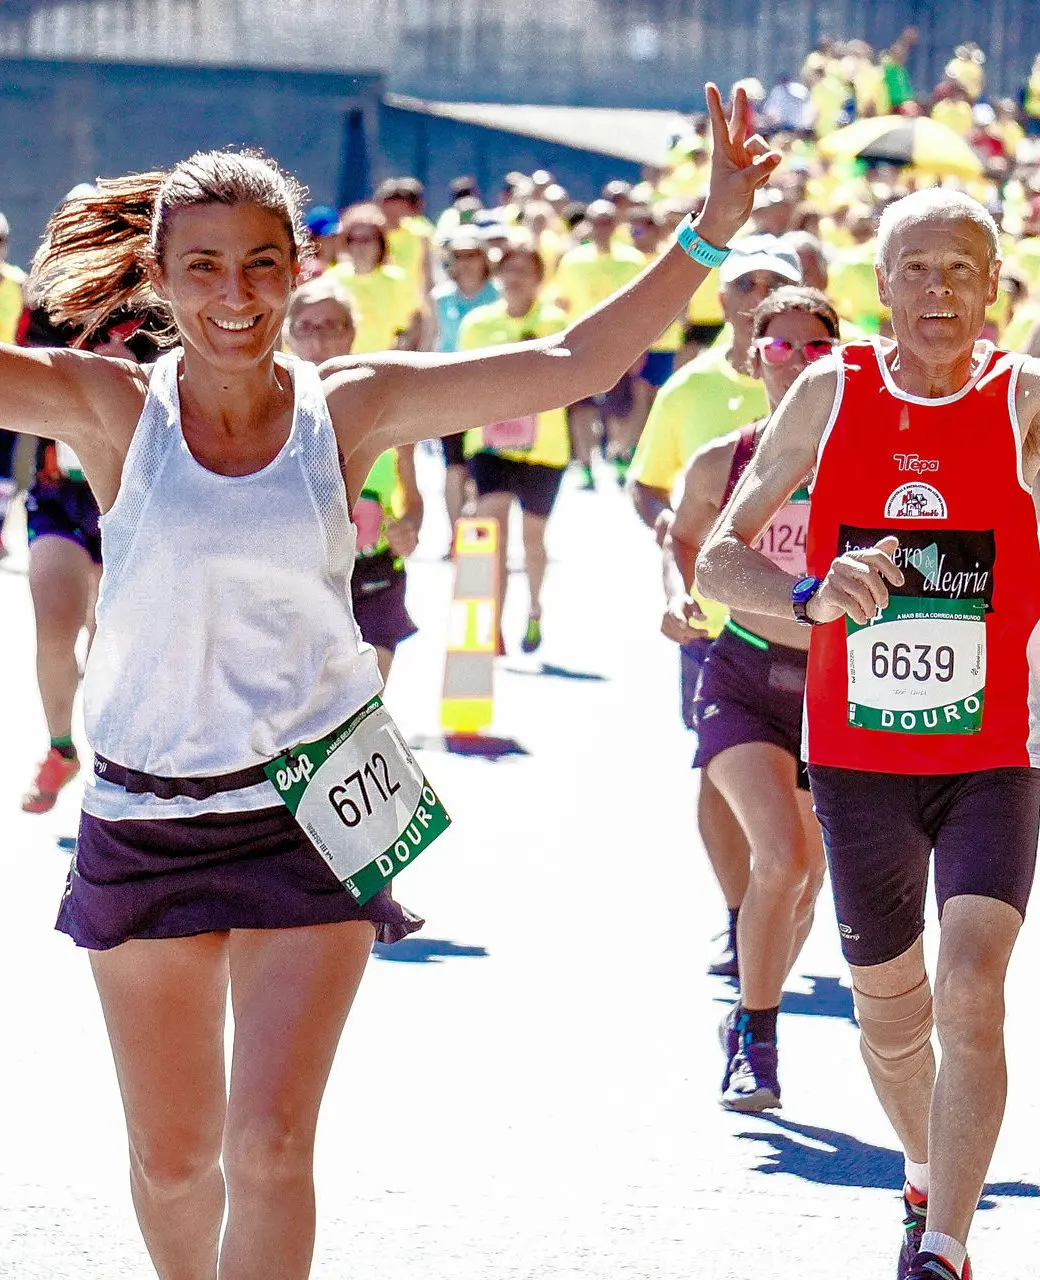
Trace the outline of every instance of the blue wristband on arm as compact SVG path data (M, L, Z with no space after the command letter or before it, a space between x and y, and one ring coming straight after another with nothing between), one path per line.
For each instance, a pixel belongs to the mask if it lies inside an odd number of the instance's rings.
M692 215L687 215L677 229L677 242L693 261L710 268L717 268L730 254L730 248L719 248L702 239L693 226Z

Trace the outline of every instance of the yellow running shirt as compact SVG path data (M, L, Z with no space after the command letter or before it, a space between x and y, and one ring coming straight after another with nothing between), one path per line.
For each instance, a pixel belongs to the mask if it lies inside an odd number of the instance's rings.
M618 243L613 243L609 252L601 253L594 244L588 243L566 252L560 261L551 290L551 295L565 303L571 321L585 314L636 277L647 265L647 259L637 250Z
M15 341L18 325L24 305L23 294L23 287L27 274L18 267L5 263L0 263L0 341L10 343Z
M568 318L558 307L537 301L525 317L514 318L507 314L505 300L476 308L465 317L460 328L458 350L468 350L512 343L551 335L567 328ZM511 460L554 467L565 467L570 459L570 442L565 408L558 408L535 415L534 440L530 448L520 449L486 448L483 428L470 429L465 433L464 452L467 457L481 451L493 452Z
M425 279L424 267L427 249L434 229L427 219L416 217L404 217L397 228L387 231L387 241L392 263L404 271L414 289L417 298L424 297Z
M768 402L763 385L757 380L734 369L727 359L732 336L727 336L678 370L661 388L652 407L628 473L629 480L670 493L693 454L706 443L769 414Z
M404 271L395 265L385 264L364 275L357 275L349 263L340 262L329 268L329 273L350 295L355 307L356 336L352 350L355 355L395 349L398 334L407 330L418 308L416 294Z

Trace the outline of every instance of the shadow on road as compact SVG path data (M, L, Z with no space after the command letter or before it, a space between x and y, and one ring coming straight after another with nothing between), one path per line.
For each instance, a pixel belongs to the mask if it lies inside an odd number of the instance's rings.
M393 944L373 944L373 955L379 959L400 963L424 964L431 963L442 963L445 958L461 957L466 958L486 958L488 953L485 947L462 945L448 940L418 937L410 937Z
M783 1014L791 1013L806 1016L828 1017L847 1021L857 1026L851 990L841 984L838 979L830 976L805 975L803 979L813 985L809 992L784 991L781 1009ZM726 977L725 982L734 992L735 996L739 996L739 981ZM716 1003L731 1003L726 997L716 997Z
M863 1142L845 1133L798 1123L772 1116L762 1115L760 1119L772 1126L772 1131L742 1132L737 1137L770 1146L774 1150L762 1152L762 1162L755 1171L767 1174L786 1173L820 1185L855 1187L897 1191L902 1188L904 1174L902 1154L895 1150ZM980 1211L995 1208L998 1198L1040 1198L1040 1186L1030 1182L1003 1182L987 1184L979 1204Z
M515 755L528 756L528 750L513 738L482 734L446 734L442 735L416 735L408 744L414 750L440 751L449 754L480 757L494 761Z
M828 976L805 975L805 980L813 985L809 992L783 992L782 1013L837 1018L856 1024L852 994L851 990L834 977Z
M609 677L599 673L576 670L563 667L549 663L543 663L537 668L525 668L510 666L502 667L512 675L527 676L540 676L582 682L609 682Z

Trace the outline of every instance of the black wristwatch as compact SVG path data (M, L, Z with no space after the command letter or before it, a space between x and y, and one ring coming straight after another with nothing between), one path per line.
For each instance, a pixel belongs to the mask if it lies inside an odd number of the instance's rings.
M796 581L792 588L791 594L793 611L796 621L803 625L813 626L817 623L807 614L807 607L822 585L822 579L812 576L807 576Z

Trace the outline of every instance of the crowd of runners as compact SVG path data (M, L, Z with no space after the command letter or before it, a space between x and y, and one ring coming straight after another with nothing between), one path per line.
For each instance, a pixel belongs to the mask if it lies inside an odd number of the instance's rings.
M1003 981L1031 890L1040 824L1040 750L1033 707L1040 660L1040 560L1035 493L1040 451L1040 65L1023 104L986 101L982 51L963 45L929 100L916 100L906 72L911 31L881 54L856 41L814 49L798 80L733 87L728 118L718 95L640 183L616 180L582 204L544 171L511 174L490 199L463 176L435 222L414 178L389 179L365 205L305 208L294 181L265 159L234 153L202 153L170 170L78 187L57 206L28 279L0 263L0 519L17 496L16 432L32 439L26 507L39 688L50 742L22 800L26 813L46 813L79 771L72 716L86 647L85 716L94 765L59 927L89 950L115 1054L130 1135L135 1206L158 1275L237 1275L262 1257L286 1278L307 1275L314 1230L309 1155L323 1086L373 939L398 940L421 923L384 891L358 905L323 864L261 769L300 742L340 732L386 681L397 647L416 632L406 604L407 568L429 503L508 524L517 504L528 598L522 635L498 635L499 651L540 649L547 526L569 469L575 502L617 483L631 496L633 533L660 547L663 634L678 646L679 711L692 733L699 833L730 915L724 945L710 969L740 986L722 1025L721 1105L740 1112L780 1106L780 1000L829 868L868 1074L906 1154L899 1280L970 1280L967 1237L1004 1112ZM894 110L947 123L979 157L969 171L828 155L825 142L844 123ZM253 1137L273 1097L302 1135L297 1166L287 1170ZM228 970L245 993L229 1100L219 1055ZM263 994L272 974L327 979L322 997L285 1010ZM925 972L924 893L932 865L941 920L938 970ZM435 438L444 454L444 493L420 491L415 446ZM271 1020L289 1017L302 1033L292 1061L270 1062ZM190 564L163 541L175 519L193 539Z

